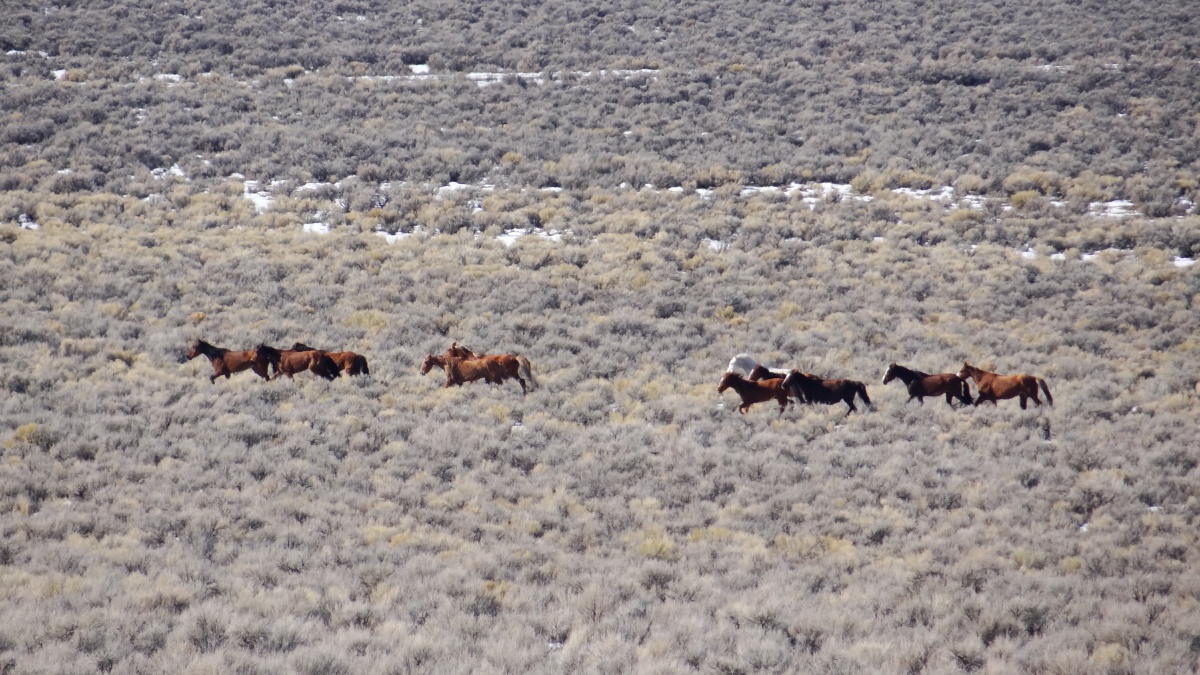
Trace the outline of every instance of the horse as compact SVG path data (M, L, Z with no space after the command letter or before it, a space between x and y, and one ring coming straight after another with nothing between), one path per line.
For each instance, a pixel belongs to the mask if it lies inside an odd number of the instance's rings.
M340 370L338 366L328 355L323 352L312 350L297 351L293 350L281 350L261 344L256 349L260 356L271 364L275 371L275 380L281 375L286 375L293 380L293 375L307 370L318 376L331 381L340 376Z
M779 412L781 416L789 403L787 391L783 386L783 379L775 378L762 381L752 381L745 378L738 372L725 372L720 381L717 390L718 394L722 393L727 389L732 388L741 398L742 402L738 407L739 413L745 414L752 404L773 400L777 401L780 407Z
M457 358L473 359L484 355L478 354L465 347L459 346L456 341L445 351L445 356Z
M744 377L749 377L750 372L758 365L757 361L751 356L745 353L740 353L731 358L729 363L726 372L733 372L741 374Z
M480 379L492 384L501 384L505 380L515 378L520 383L523 395L536 388L538 384L532 373L531 363L525 357L506 354L476 356L472 358L463 358L445 354L441 355L427 354L422 363L420 371L422 375L427 374L432 367L439 366L445 371L447 378L443 387L457 386L463 383Z
M772 369L757 363L749 372L747 379L751 381L763 381L773 379L783 379L789 372L785 370Z
M782 386L792 392L800 401L811 404L816 403L831 405L841 401L849 406L846 416L857 410L853 400L857 394L868 406L872 405L867 393L866 386L863 382L841 379L825 379L793 369L782 381Z
M333 352L318 350L296 341L290 350L298 352L303 351L322 351L338 366L339 370L350 376L370 374L366 358L359 354L349 351Z
M1032 399L1039 407L1041 403L1038 394L1039 385L1045 395L1048 404L1053 405L1053 399L1044 379L1027 374L1001 375L972 366L965 362L962 368L957 375L964 380L969 377L975 381L979 395L974 404L976 406L985 401L990 401L996 406L999 399L1019 397L1021 409L1027 409L1027 399Z
M910 401L916 398L922 406L924 396L944 396L948 405L954 408L953 399L957 398L963 405L972 404L969 387L963 378L953 373L929 374L892 363L886 370L881 383L885 385L894 379L899 379L907 386Z
M270 379L268 373L268 362L260 357L256 350L234 351L214 346L202 340L197 340L189 349L186 356L189 361L202 354L210 359L214 372L210 379L213 384L218 377L223 376L227 379L234 373L249 369L253 371L265 380Z

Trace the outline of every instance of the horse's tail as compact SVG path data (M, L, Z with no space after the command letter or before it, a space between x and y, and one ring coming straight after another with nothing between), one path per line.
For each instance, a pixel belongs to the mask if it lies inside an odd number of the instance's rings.
M1053 405L1053 399L1045 380L1039 377L1035 377L1036 382L1040 387L1046 398L1049 404Z
M529 382L531 390L537 388L538 384L533 374L530 361L525 356L518 356L518 374Z
M318 364L320 372L314 371L317 374L331 381L340 376L340 369L336 363L325 353L319 353L319 357Z
M864 383L858 382L856 384L856 389L858 394L866 405L873 406L868 396L866 386Z
M367 360L363 355L355 355L352 364L351 374L357 374L368 375L370 374Z
M966 404L970 404L972 401L969 384L966 379L960 379L961 387L960 401Z

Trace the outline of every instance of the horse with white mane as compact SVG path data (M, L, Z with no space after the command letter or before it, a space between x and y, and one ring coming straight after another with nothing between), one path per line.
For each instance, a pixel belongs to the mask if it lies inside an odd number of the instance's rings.
M726 372L733 372L741 374L744 378L750 378L752 373L759 364L753 357L745 353L739 353L731 359ZM773 374L780 378L785 377L790 371L783 369L766 368Z

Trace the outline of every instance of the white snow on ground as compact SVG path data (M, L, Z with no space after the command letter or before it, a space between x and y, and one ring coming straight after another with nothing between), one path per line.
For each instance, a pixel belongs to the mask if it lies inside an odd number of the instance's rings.
M495 186L491 184L474 185L451 182L449 184L439 187L436 191L437 197L443 197L448 194L453 192L471 189L478 189L487 192L494 191Z
M298 187L293 190L293 194L311 191L316 191L325 188L330 188L341 189L342 183L339 181L338 183L320 182L309 182Z
M410 237L414 233L408 232L398 232L394 234L383 231L377 231L376 235L383 237L388 244L393 244L400 240Z
M54 76L56 80L64 80L67 73L67 69L59 69L51 71Z
M1092 214L1105 217L1110 217L1120 218L1138 215L1137 211L1133 210L1133 202L1126 200L1114 200L1107 202L1097 202L1089 205L1089 210Z
M31 230L39 230L41 226L27 214L21 213L18 218L19 227L22 229Z
M719 252L727 249L729 245L725 241L703 238L700 243L707 245L711 250Z
M328 234L330 231L330 224L325 222L313 222L303 224L303 231L308 233L323 234Z
M557 230L546 230L539 228L519 228L508 230L495 238L507 247L511 247L520 238L524 236L532 235L544 238L550 241L557 242L561 242L563 233Z
M274 196L268 191L259 189L260 185L259 181L245 181L244 186L244 197L252 202L257 213L262 213L270 209L274 202ZM282 181L274 181L271 185L277 185L282 183ZM235 176L240 176L240 174L235 174Z
M647 75L656 76L660 71L656 69L617 69L611 70L603 69L598 71L573 71L566 73L556 71L551 73L541 72L522 72L478 71L466 73L465 77L482 88L502 82L507 78L515 78L541 85L550 82L564 82L567 77L577 79L597 77L620 77L627 80L639 75ZM428 64L410 64L410 74L394 75L368 75L347 77L353 81L392 83L437 80L447 80L465 76L458 73L432 73Z
M168 176L174 176L186 178L186 174L180 166L177 163L168 168L159 167L152 170L151 173L156 180L164 180Z
M1180 256L1173 259L1173 266L1182 268L1185 267L1189 267L1195 264L1195 259Z
M160 81L171 83L180 83L183 79L181 75L173 73L162 73L154 75L154 78Z

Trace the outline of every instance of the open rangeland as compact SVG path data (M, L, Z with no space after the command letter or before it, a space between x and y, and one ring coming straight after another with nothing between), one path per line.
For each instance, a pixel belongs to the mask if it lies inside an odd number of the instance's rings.
M1194 354L1196 275L1149 252L1105 260L1030 261L1008 248L847 241L836 249L797 243L717 253L701 243L604 235L591 242L528 241L515 248L446 235L387 242L367 235L47 228L21 232L0 248L9 321L0 328L0 418L1 610L24 620L0 624L1 658L21 671L88 672L108 662L127 672L246 669L312 672L390 672L399 664L450 671L554 672L592 668L751 669L755 663L820 672L948 672L985 666L994 672L1117 668L1175 673L1191 664L1199 589L1186 572L1197 555ZM1038 371L1056 387L1054 407L915 407L903 389L878 385L878 364L916 354L925 362ZM875 412L853 416L825 406L756 407L739 416L712 385L732 355L744 351L811 371L867 380ZM294 335L371 355L372 377L258 382L251 376L209 383L210 364L181 358L181 349L202 334L224 344L290 343ZM530 354L542 386L522 398L513 387L443 387L412 366L454 340L491 351ZM1018 307L1021 325L983 320L980 304ZM1008 281L1036 269L1035 301ZM787 256L805 276L777 272L771 252ZM202 251L237 248L245 257L204 257ZM931 280L921 300L910 292L912 278ZM656 297L674 297L678 307L666 318ZM712 299L737 302L735 316ZM630 269L629 256L656 263ZM680 278L678 264L704 274ZM628 294L630 282L654 292Z
M508 673L1122 674L1195 673L1200 646L1200 401L1200 252L1199 13L1186 3L776 2L310 2L101 3L12 1L0 13L0 675ZM957 373L964 362L1000 374L1031 373L1049 383L1038 404L950 405L909 402L931 390L880 383L880 368L893 362L931 373ZM753 405L715 387L724 372L759 364L863 384L855 415L841 405ZM261 359L221 365L185 355L199 340L235 350L302 344L363 356L271 381ZM515 367L460 387L417 370L424 356L465 345L478 354L519 355Z

